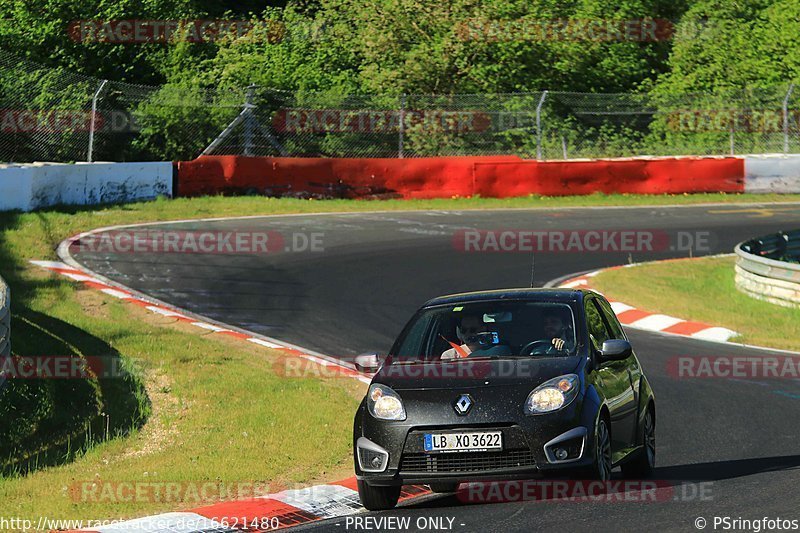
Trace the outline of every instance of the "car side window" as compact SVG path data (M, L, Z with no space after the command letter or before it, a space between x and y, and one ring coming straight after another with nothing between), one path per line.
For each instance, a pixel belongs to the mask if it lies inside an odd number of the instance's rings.
M416 358L424 353L424 347L429 337L429 331L433 321L429 315L419 320L415 320L413 326L405 332L402 345L394 347L392 355L402 357Z
M601 315L594 303L592 298L585 300L585 311L588 330L595 350L599 350L604 342L610 338L607 328Z
M598 306L604 318L612 339L627 340L622 328L617 318L610 305L605 299L595 298L594 301Z

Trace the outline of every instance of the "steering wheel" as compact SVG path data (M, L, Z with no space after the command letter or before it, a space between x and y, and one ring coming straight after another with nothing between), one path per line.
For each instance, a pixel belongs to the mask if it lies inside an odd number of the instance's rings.
M524 346L520 351L520 355L541 355L555 353L555 349L550 340L537 340L529 343ZM541 346L547 346L543 351L536 350Z

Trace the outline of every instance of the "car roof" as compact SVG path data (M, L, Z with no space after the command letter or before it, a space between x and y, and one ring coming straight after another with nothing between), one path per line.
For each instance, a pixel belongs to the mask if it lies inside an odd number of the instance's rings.
M582 297L593 292L588 290L567 288L517 288L515 289L501 289L471 292L446 295L434 298L425 303L423 307L486 301L507 299L514 300L561 302L569 303L581 301Z

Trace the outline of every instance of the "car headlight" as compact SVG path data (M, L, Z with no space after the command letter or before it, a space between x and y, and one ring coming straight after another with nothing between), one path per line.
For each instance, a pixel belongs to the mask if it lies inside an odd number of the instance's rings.
M385 420L396 420L401 421L406 419L406 413L401 399L397 393L387 386L378 384L372 384L368 390L367 399L368 410L373 417Z
M540 414L555 411L569 405L575 398L578 394L580 386L580 381L578 376L574 374L568 374L550 380L540 385L530 393L525 403L524 410L526 414Z

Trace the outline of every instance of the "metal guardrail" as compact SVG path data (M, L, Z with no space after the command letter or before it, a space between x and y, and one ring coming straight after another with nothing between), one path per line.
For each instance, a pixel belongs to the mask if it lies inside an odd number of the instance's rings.
M753 297L790 307L800 307L800 229L787 232L782 232L745 241L736 246L735 251L737 256L736 267L736 285L739 290Z

